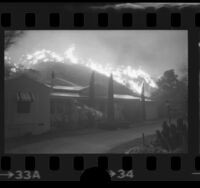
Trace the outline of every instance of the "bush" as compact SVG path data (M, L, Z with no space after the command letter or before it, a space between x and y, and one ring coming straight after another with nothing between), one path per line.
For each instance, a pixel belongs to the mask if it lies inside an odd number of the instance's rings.
M178 119L176 125L172 123L169 126L168 124L165 120L163 123L161 132L160 130L157 130L156 133L156 138L154 142L152 143L154 147L159 147L170 152L185 152L187 151L188 141L188 128L186 124L184 123L183 119Z

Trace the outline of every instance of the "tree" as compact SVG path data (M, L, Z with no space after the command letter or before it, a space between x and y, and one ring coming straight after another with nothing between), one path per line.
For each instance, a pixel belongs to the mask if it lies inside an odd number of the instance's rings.
M14 65L5 61L4 66L4 74L5 78L9 77L11 75L12 71L15 67Z
M24 71L25 67L23 64L15 64L10 60L8 58L4 58L4 77L6 78L10 77L13 73L17 74L15 73L20 73Z
M95 72L93 71L91 75L89 86L89 105L92 107L96 106L95 105Z
M20 30L17 30L13 31L5 31L4 36L4 50L6 50L12 45L16 43L17 39L23 35L24 33L25 32Z
M114 120L114 97L113 82L113 78L112 73L109 80L108 91L108 96L107 111L107 118L109 122L110 120L110 122Z
M152 94L152 98L157 101L159 101L159 107L163 109L164 108L167 106L165 104L167 100L169 104L170 102L170 108L175 109L173 110L177 112L176 113L186 114L187 110L187 78L185 77L180 80L179 78L178 80L178 75L176 75L173 69L172 69L164 72L163 76L157 81L158 89ZM162 111L164 111L160 109L160 113Z
M5 51L9 49L8 48L12 45L16 43L17 39L17 38L21 37L24 33L24 31L5 31L4 34L4 49ZM4 74L6 78L10 76L12 72L21 70L22 66L18 65L18 67L8 60L8 57L5 57L4 60Z

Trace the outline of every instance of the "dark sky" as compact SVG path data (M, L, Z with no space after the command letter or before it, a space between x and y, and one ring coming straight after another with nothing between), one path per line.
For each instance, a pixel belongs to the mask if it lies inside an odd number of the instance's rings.
M121 30L108 30L94 31L90 30L86 31L80 31L70 30L66 31L26 31L24 36L18 39L17 43L10 48L8 52L12 59L16 63L18 63L20 56L32 53L38 50L46 49L54 52L63 57L64 52L71 46L74 45L75 47L74 55L80 58L86 59L90 58L99 63L104 64L108 63L114 65L129 65L136 69L140 67L152 76L155 77L162 75L165 70L174 69L179 74L183 73L183 69L187 69L188 59L188 44L187 31L182 30L131 30L127 31Z

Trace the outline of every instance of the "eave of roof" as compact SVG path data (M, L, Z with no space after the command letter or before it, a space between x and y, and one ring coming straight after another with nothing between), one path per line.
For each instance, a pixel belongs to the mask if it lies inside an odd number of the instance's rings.
M57 90L62 90L67 91L65 90L70 91L79 91L85 88L81 86L61 86L57 85L52 87L54 88L52 89Z
M80 93L71 93L57 92L53 92L49 95L54 98L54 97L57 98L88 98L88 96L84 96L79 94ZM142 99L140 97L136 97L129 95L124 95L114 94L114 99L125 100L138 100L138 101ZM97 99L107 99L107 96L97 96ZM151 101L150 99L146 99L146 101Z
M56 92L52 92L50 95L51 97L56 98L80 98L83 96L81 96L77 93L68 93Z
M36 83L45 87L45 88L49 88L50 87L46 84L40 81L33 78L25 73L21 73L23 74L18 74L4 80L7 81L14 81L18 79L23 78L23 77L32 81Z

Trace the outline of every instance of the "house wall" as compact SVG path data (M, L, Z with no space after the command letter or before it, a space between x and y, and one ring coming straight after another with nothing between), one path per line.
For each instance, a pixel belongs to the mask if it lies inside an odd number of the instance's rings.
M114 103L115 113L115 118L116 120L129 121L133 123L136 122L138 122L143 120L143 117L142 112L143 114L142 106L142 102L139 100L135 100L119 99L115 99ZM155 102L150 101L146 101L145 104L146 121L147 120L153 120L158 118L158 114L157 103ZM105 99L97 99L96 102L95 108L103 112L104 113L104 117L106 120L107 112L107 100Z
M56 98L51 98L51 107L55 108L53 109L55 110L51 111L51 127L54 128L59 129L57 128L74 129L88 127L89 127L89 120L88 111L84 109L82 105L80 104L85 104L87 100L79 98L80 99L76 99L69 97L63 98L60 97Z
M49 92L50 92L49 88L48 88L41 84L29 78L25 77L21 77L14 79L5 81L4 100L4 106L5 110L4 111L5 137L10 137L21 136L27 134L27 133L38 134L42 133L50 129L50 109ZM21 114L17 112L17 92L19 92L20 91L24 92L29 91L33 93L35 97L35 101L31 103L31 106L30 113L25 114Z
M145 101L145 106L146 120L154 120L158 118L158 110L157 103L152 101L147 101L146 103Z
M116 117L121 120L133 122L138 122L143 120L143 116L142 103L140 100L121 100L121 101L116 103L116 107L118 108L114 108L120 110L116 113L117 115ZM148 101L146 101L145 104L145 116L146 120L154 120L158 118L158 115L157 106L156 102ZM121 111L121 114L118 112Z
M73 101L72 99L68 98L51 98L51 104L50 102L51 108L51 128L68 128L70 129L74 127L73 123L74 124L72 115L74 110Z
M136 122L141 121L142 117L142 109L141 102L138 100L126 100L121 102L122 106L122 113L124 117L124 118L125 121L129 121L133 123Z

